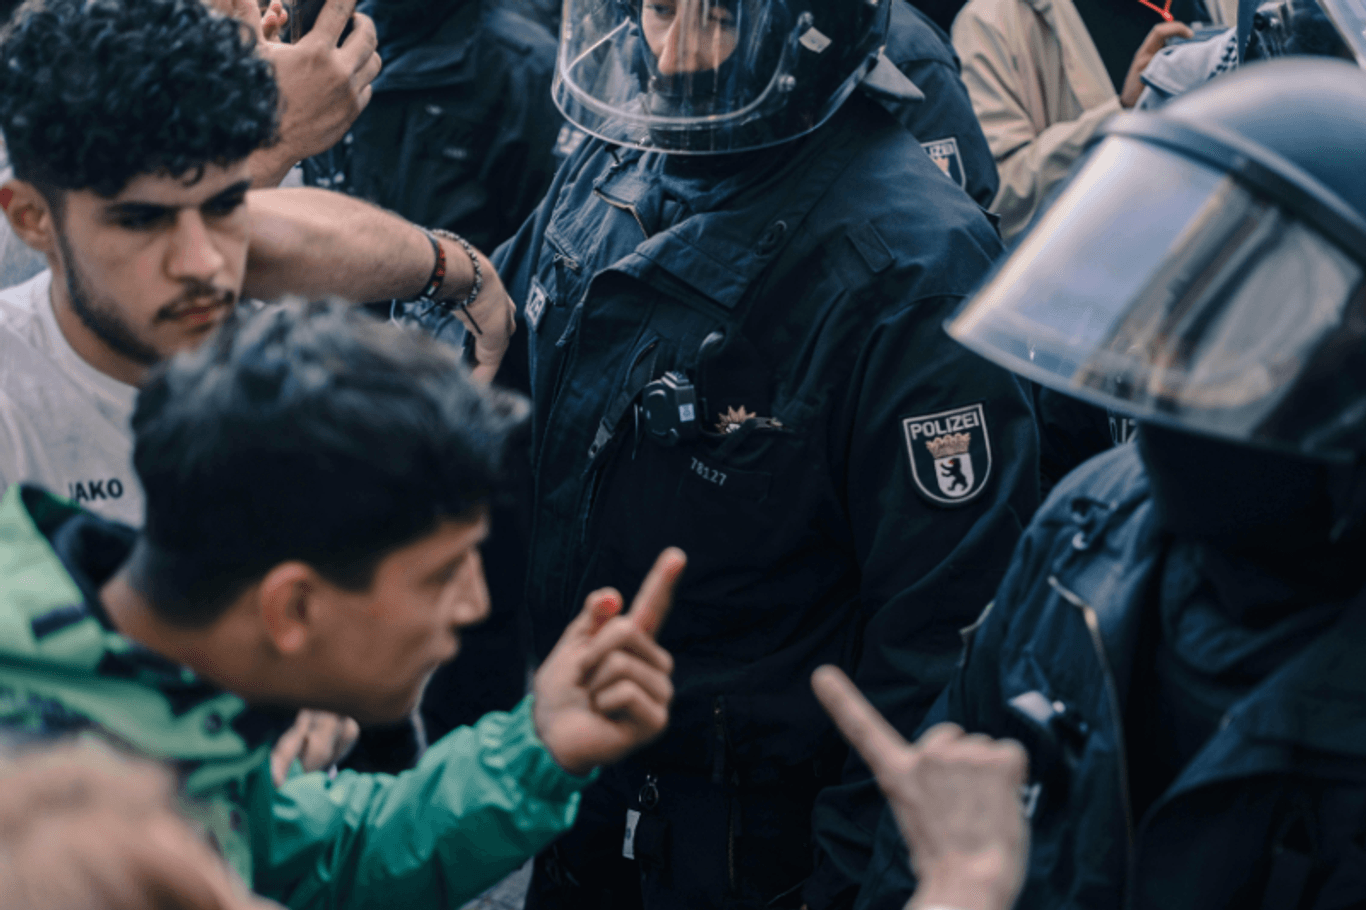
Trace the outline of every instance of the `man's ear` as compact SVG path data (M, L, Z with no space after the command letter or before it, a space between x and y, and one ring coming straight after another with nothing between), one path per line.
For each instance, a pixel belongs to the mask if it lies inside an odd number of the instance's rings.
M275 567L261 581L258 588L258 606L267 636L282 656L295 656L307 646L319 618L316 600L319 593L318 576L309 566L298 562L286 562Z
M57 245L55 215L46 197L34 186L26 181L11 179L0 188L0 201L12 228L22 241L37 252L54 256Z

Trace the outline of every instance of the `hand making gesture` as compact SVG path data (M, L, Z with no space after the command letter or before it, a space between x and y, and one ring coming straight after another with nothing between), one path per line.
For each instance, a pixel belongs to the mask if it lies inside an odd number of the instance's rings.
M939 724L928 731L913 745L906 742L837 667L818 668L811 681L815 693L840 730L871 769L889 803L911 853L911 864L919 883L909 909L941 906L969 910L1009 910L1024 884L1030 832L1021 805L1021 790L1027 779L1027 755L1017 742L967 734L955 724Z
M681 550L665 549L642 584L629 612L622 616L623 596L611 588L589 594L582 612L571 623L537 673L533 684L535 729L559 765L571 773L583 776L598 766L614 763L660 735L667 726L673 691L671 680L673 658L654 640L671 607L672 593L687 562Z

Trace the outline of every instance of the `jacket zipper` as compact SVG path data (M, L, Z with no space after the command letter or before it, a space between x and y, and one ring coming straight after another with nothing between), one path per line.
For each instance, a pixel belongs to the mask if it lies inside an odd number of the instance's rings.
M581 519L578 540L580 546L586 543L588 530L607 464L607 459L601 451L590 451L591 462L589 468L588 486L581 507ZM630 384L632 375L641 364L659 345L660 338L655 337L638 349L631 361L631 365L626 374L626 382ZM616 434L615 425L611 430L614 438ZM603 448L610 444L611 438L603 446Z
M632 215L643 234L645 239L649 239L650 233L646 228L638 212L634 206L613 199L601 191L601 189L595 188L594 193L610 206L621 211L627 212Z
M1136 864L1135 827L1132 811L1126 739L1123 722L1124 715L1096 613L1081 597L1063 586L1056 576L1049 575L1048 583L1062 598L1081 612L1097 657L1102 669L1108 699L1114 719L1119 780L1125 823L1127 853L1126 860L1127 871L1125 887L1124 907L1131 907Z

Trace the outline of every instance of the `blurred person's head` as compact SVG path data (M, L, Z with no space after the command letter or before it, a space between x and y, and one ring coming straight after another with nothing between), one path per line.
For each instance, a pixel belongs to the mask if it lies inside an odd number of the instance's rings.
M0 121L15 174L7 214L20 238L46 256L53 271L53 304L64 333L82 356L103 372L134 383L151 364L203 339L236 302L244 275L248 241L246 194L251 181L246 158L276 138L278 93L270 65L255 54L252 31L197 0L30 0L0 34Z
M0 910L262 910L276 905L251 897L225 865L177 812L171 777L157 765L118 756L103 747L87 744L27 750L0 760Z
M487 504L496 491L506 439L526 411L522 400L472 384L454 349L338 305L288 304L236 315L208 343L157 368L141 392L133 418L135 466L146 493L146 526L122 578L104 591L115 621L125 632L255 703L326 708L368 723L400 719L414 707L430 674L458 651L460 629L486 618L488 599L478 547L487 532ZM120 610L119 591L145 604L134 611Z

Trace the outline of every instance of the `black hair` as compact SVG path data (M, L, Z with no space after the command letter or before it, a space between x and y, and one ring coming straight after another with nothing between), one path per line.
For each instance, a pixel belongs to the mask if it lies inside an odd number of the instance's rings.
M135 439L134 464L146 494L146 523L130 564L130 580L168 621L198 627L211 622L246 589L282 562L298 560L349 591L368 589L376 566L385 555L432 532L442 519L471 520L496 494L509 436L529 411L524 398L474 385L454 349L421 334L378 321L347 305L296 302L239 311L198 351L182 353L156 369L138 397L132 422Z
M196 179L207 164L229 165L276 140L278 129L278 91L271 65L255 53L255 38L247 27L210 9L203 0L28 0L0 33L0 126L16 176L49 193L86 188L108 198L119 193L136 175L162 173Z

